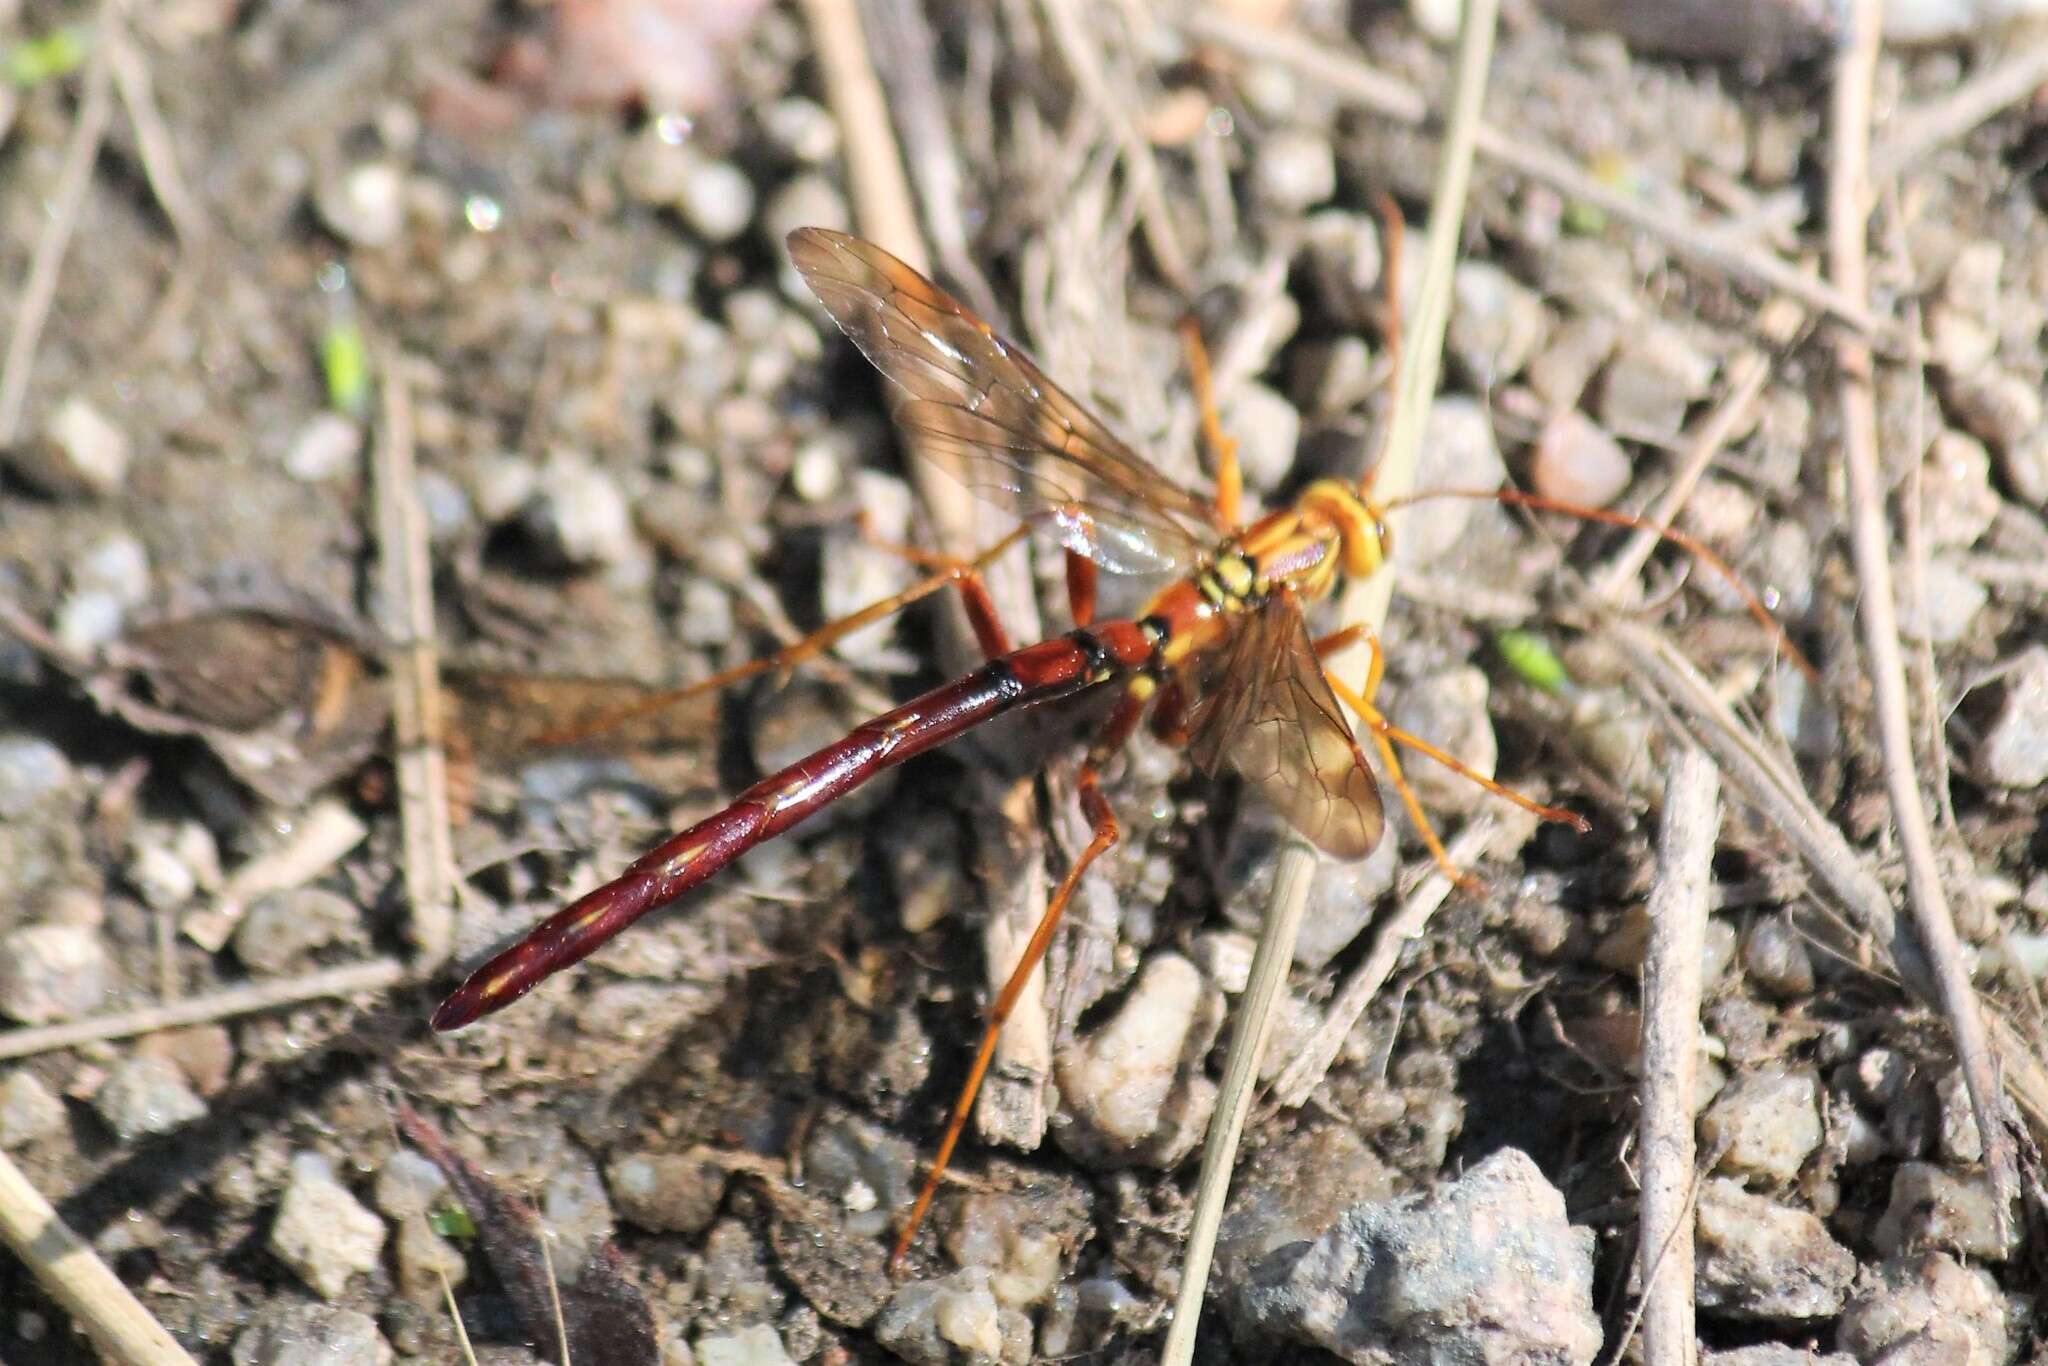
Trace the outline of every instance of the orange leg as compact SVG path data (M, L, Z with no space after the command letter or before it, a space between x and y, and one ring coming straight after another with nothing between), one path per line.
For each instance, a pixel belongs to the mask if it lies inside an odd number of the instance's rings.
M1392 725L1373 702L1384 675L1384 652L1376 635L1362 625L1346 628L1314 643L1319 656L1363 639L1371 652L1365 689L1356 691L1334 673L1325 673L1333 691L1366 725L1408 813L1440 868L1455 882L1471 890L1476 884L1452 862L1405 776L1392 745L1399 744L1423 754L1500 797L1546 820L1571 825L1584 834L1591 826L1575 812L1542 804L1478 772L1435 744Z
M1240 524L1243 483L1236 442L1224 433L1214 396L1209 360L1198 322L1191 316L1182 322L1181 329L1192 386L1199 410L1203 435L1215 466L1215 506L1224 525L1234 528Z
M825 631L838 631L825 646L850 630L855 630L950 583L958 587L978 646L991 659L1011 652L1012 646L980 572L1029 532L1029 523L1022 524L975 558L964 561L911 546L896 544L870 534L864 521L860 532L869 543L930 572L928 577L882 603L873 604L852 616L830 624L806 640L813 640ZM875 614L865 620L855 620L866 612ZM797 649L808 642L798 642Z
M991 1006L982 1039L931 1166L889 1258L892 1270L899 1267L926 1215L970 1115L981 1084L990 1065L1001 1032L1029 980L1042 961L1083 872L1120 839L1116 817L1101 792L1099 770L1111 754L1129 739L1142 717L1148 694L1135 688L1125 692L1090 749L1078 776L1078 795L1093 832L1089 842L1064 875L1014 968Z
M926 577L897 592L824 625L781 650L725 669L687 686L651 694L626 707L535 737L540 745L575 744L603 734L622 725L707 693L771 672L785 674L826 651L848 635L896 613L950 585L959 587L979 646L991 658L1010 652L1011 646L980 573L1027 534L1028 526L1020 526L971 560L961 561L879 541L873 543L931 570Z

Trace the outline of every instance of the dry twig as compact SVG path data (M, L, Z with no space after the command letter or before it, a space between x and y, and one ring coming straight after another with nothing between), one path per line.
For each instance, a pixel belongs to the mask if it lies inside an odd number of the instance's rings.
M1405 337L1386 447L1375 473L1374 497L1394 501L1411 490L1422 435L1436 389L1455 264L1498 17L1496 0L1469 0L1465 6L1428 227L1428 245L1416 307ZM1161 1359L1164 1366L1184 1366L1192 1360L1212 1257L1237 1149L1270 1030L1272 1007L1290 964L1318 854L1297 838L1283 847L1246 992L1240 1004L1218 1100L1207 1133L1174 1317ZM1337 621L1362 624L1376 634L1384 623L1393 588L1391 566L1348 588L1338 602Z
M1878 142L1870 157L1872 181L1881 182L1914 163L1936 147L1959 138L2008 107L2031 97L2048 79L2048 37L2037 37L2033 43L1979 72L1938 99L1903 110L1893 118L1890 132Z
M1483 124L1476 134L1478 151L1504 168L1550 186L1568 199L1586 204L1664 241L1679 256L1791 297L1834 316L1889 346L1900 342L1898 324L1871 311L1868 305L1772 254L1733 238L1719 224L1706 224L1653 203L1650 197L1613 188L1582 170L1566 156L1519 133L1512 135ZM1352 103L1414 128L1432 123L1427 100L1415 89L1377 70L1355 56L1291 32L1262 28L1205 10L1186 20L1190 35L1263 60L1280 62Z
M1851 544L1860 586L1859 615L1869 662L1887 785L1907 872L1909 899L1921 944L1932 965L1939 1002L1948 1020L1980 1133L2002 1229L2018 1191L2017 1167L1988 1040L1951 914L1917 777L1890 563L1891 540L1885 518L1871 350L1861 339L1844 335L1835 341L1844 454L1850 492ZM1844 295L1867 298L1866 225L1872 203L1868 170L1872 83L1879 49L1880 0L1860 0L1850 9L1849 36L1837 60L1830 126L1833 151L1828 193L1830 274Z
M831 105L840 123L856 219L862 233L921 271L930 272L930 262L882 88L874 69L857 7L851 0L802 0ZM1043 1012L1027 1007L1014 1012L1016 1041L1000 1040L997 1061L976 1108L980 1130L1029 1147L1044 1132L1043 1089L1050 1076L1050 1043ZM1034 789L1027 780L997 806L1008 823L1008 839L1019 870L1038 870L990 893L994 908L985 957L992 992L1006 979L1043 908L1044 836ZM927 448L909 465L940 549L957 558L972 559L980 543L980 512L952 453ZM990 567L985 576L992 596L1011 627L1037 637L1037 619L1029 581L1020 562L1008 559ZM971 638L962 611L947 613L951 653L964 653ZM1031 1076L1027 1085L1010 1085L1006 1079L1021 1073ZM1042 991L1042 969L1031 988Z
M102 0L94 48L86 69L79 109L50 198L50 208L19 295L4 360L0 360L0 446L11 445L19 435L35 356L55 295L65 255L75 231L112 112L111 58L114 45L108 37L120 22L115 0Z
M373 456L381 599L386 635L392 643L392 707L394 764L402 834L401 867L409 911L408 934L424 972L438 966L452 950L455 871L449 807L443 708L432 596L432 572L424 517L416 494L411 402L406 377L395 353L388 351L381 358L382 421Z
M1720 826L1719 778L1711 760L1690 745L1680 752L1666 784L1660 827L1657 880L1648 905L1650 936L1643 974L1644 1014L1640 1135L1641 1189L1638 1251L1644 1295L1643 1346L1646 1366L1689 1366L1695 1359L1693 1248L1690 1194L1697 1179L1694 1126L1705 937L1710 903L1711 862Z
M63 1220L8 1156L0 1153L0 1237L110 1359L125 1366L197 1366L194 1361L111 1270Z
M136 1010L0 1033L0 1060L20 1058L96 1042L131 1037L243 1016L318 999L381 992L407 979L407 966L395 958L378 958L294 977L275 979Z
M1304 1105L1337 1057L1351 1031L1391 975L1408 945L1420 937L1431 918L1453 891L1450 881L1431 859L1426 874L1403 903L1398 913L1379 929L1366 959L1347 977L1312 1034L1271 1083L1268 1104L1275 1109ZM1485 812L1470 820L1446 848L1458 867L1474 867L1495 853L1526 844L1532 819L1517 809L1506 813Z

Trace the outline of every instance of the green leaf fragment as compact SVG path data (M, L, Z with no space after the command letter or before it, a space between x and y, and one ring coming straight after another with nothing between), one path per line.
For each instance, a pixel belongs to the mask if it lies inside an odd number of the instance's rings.
M0 69L9 83L21 88L28 88L69 74L83 65L88 52L87 37L81 28L67 26L9 45L0 59Z
M1495 647L1510 669L1528 684L1553 695L1563 695L1571 686L1571 680L1564 663L1541 634L1521 629L1506 629L1495 634Z
M321 364L330 407L350 417L360 417L367 407L370 385L367 345L361 328L351 321L339 321L330 325L321 337L319 347Z

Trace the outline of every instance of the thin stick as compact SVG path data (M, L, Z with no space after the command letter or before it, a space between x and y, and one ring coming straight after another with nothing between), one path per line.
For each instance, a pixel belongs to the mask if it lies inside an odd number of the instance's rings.
M93 51L87 67L81 104L50 199L51 205L20 292L4 360L0 362L0 448L13 443L19 435L35 354L53 302L63 264L110 120L112 105L109 35L119 21L114 0L102 0Z
M1422 934L1433 914L1449 897L1453 887L1449 878L1431 861L1430 870L1403 903L1398 913L1381 928L1366 959L1354 970L1331 1001L1315 1031L1274 1079L1269 1091L1269 1106L1289 1109L1304 1104L1333 1063L1351 1031L1391 975L1407 946ZM1451 862L1462 868L1476 866L1498 846L1508 844L1503 833L1517 833L1517 843L1527 838L1528 824L1520 817L1509 820L1491 811L1473 817L1451 841L1447 851Z
M289 978L271 980L131 1011L0 1033L0 1060L14 1059L86 1044L131 1037L247 1015L317 999L381 992L407 979L407 965L394 958L378 958Z
M1648 904L1650 936L1643 974L1644 1018L1640 1123L1641 1179L1639 1253L1644 1294L1643 1343L1645 1366L1692 1366L1696 1356L1691 1189L1696 1179L1694 1104L1697 1083L1704 949L1710 902L1711 861L1720 828L1719 777L1710 758L1688 745L1678 755L1666 784L1660 826L1657 879Z
M1182 293L1192 293L1195 283L1165 201L1160 174L1150 143L1139 133L1129 104L1105 72L1074 0L1039 0L1056 45L1082 93L1113 133L1138 203L1146 241L1162 275Z
M1728 238L1722 229L1652 203L1650 197L1615 188L1585 172L1563 154L1532 141L1526 131L1510 134L1483 124L1475 133L1478 152L1508 170L1553 187L1567 199L1582 202L1665 241L1679 256L1789 296L1840 319L1890 346L1901 342L1898 324L1871 311L1865 302L1807 274L1775 255ZM1189 35L1233 49L1243 55L1284 64L1350 102L1413 128L1431 124L1429 105L1420 92L1327 43L1282 30L1262 28L1204 9L1186 19Z
M841 126L856 219L863 234L929 275L930 255L918 218L892 123L854 0L801 0L831 104ZM939 550L964 561L990 539L980 531L981 512L957 455L927 445L910 464L912 478L931 523ZM982 1129L1022 1143L1042 1137L1046 1110L1042 1096L1051 1068L1038 1065L1027 1097L1005 1083L987 1087L977 1116ZM987 569L984 580L1008 627L1031 640L1042 634L1027 566L1014 560L998 562ZM1033 785L1024 786L1025 799L1000 803L1019 869L1043 869L1044 827ZM995 891L996 917L1007 922L1017 942L1027 936L1042 907L1042 877L1026 874L1019 885ZM972 639L964 611L955 609L944 616L948 654L965 657ZM986 962L992 992L1009 973L994 942ZM998 1072L1008 1078L1011 1044L1000 1044Z
M135 132L136 144L145 176L179 240L180 252L190 253L206 235L206 217L181 168L173 138L156 104L151 73L144 55L125 22L118 18L108 29L108 59L111 72Z
M2048 80L2048 39L2037 38L2035 42L1975 75L1940 98L1902 111L1894 118L1892 130L1877 145L1871 156L1872 181L1883 181L1919 160L1934 148L1958 138L2005 109L2030 97Z
M392 683L394 762L402 831L401 869L408 903L408 937L419 955L421 971L432 971L452 950L455 877L445 750L445 729L432 596L432 572L424 517L416 496L412 414L406 375L395 351L387 349L381 357L382 424L373 452L380 581L386 636L393 642Z
M0 1237L111 1360L130 1366L197 1366L194 1361L82 1238L60 1219L53 1208L7 1155L0 1153Z
M1438 162L1428 233L1429 245L1417 307L1405 338L1386 447L1375 476L1374 497L1396 498L1410 491L1422 434L1437 383L1455 263L1498 14L1497 0L1467 0L1462 17L1449 114ZM1296 839L1283 847L1248 986L1233 1033L1221 1090L1207 1135L1174 1317L1161 1359L1163 1366L1186 1366L1192 1359L1206 1287L1237 1148L1270 1031L1270 1012L1292 958L1317 857L1312 847ZM1363 622L1376 634L1384 623L1392 592L1392 570L1386 570L1350 588L1339 601L1339 626Z
M1638 528L1620 551L1591 577L1591 591L1595 597L1617 602L1625 584L1634 579L1661 540L1656 528L1670 527L1707 468L1725 446L1732 433L1746 420L1767 382L1771 368L1767 354L1751 350L1740 357L1730 371L1727 391L1717 405L1699 422L1687 440L1685 452L1670 483L1646 517L1649 524Z
M1844 335L1836 340L1844 451L1851 505L1851 545L1860 587L1859 614L1869 663L1887 786L1907 873L1909 900L1920 941L1929 959L1982 1139L2002 1235L2018 1188L2017 1168L1988 1041L1952 917L1916 772L1890 562L1891 539L1885 517L1871 351L1860 339ZM1850 31L1837 59L1831 115L1828 256L1831 276L1846 295L1868 297L1866 234L1871 199L1868 166L1872 87L1879 48L1881 0L1859 0L1850 8Z

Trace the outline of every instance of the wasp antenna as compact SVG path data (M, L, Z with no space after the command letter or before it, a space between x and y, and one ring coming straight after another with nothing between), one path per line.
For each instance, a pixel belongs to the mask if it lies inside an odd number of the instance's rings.
M1816 687L1823 681L1817 668L1791 638L1789 632L1741 576L1724 558L1689 533L1656 523L1639 515L1615 511L1514 489L1469 489L1445 488L1412 493L1385 505L1391 508L1437 498L1453 498L1488 501L1570 516L1586 521L1646 531L1692 555L1733 587L1743 600L1750 615L1762 625L1805 676Z

